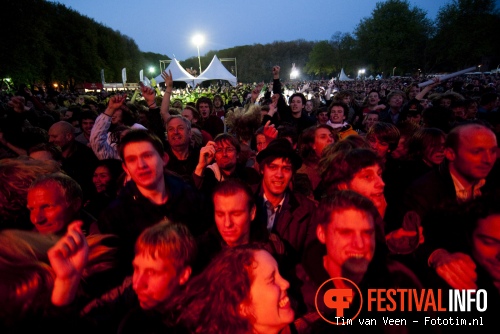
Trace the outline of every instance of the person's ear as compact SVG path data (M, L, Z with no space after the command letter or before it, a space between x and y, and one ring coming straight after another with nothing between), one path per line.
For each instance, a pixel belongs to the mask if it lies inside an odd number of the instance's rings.
M323 244L327 243L326 242L326 229L325 231L326 225L325 226L322 224L318 224L316 230L316 234L319 241Z
M456 155L455 151L451 148L447 147L444 152L445 156L445 158L449 161L454 161L456 157Z
M192 273L192 268L189 266L187 266L187 267L183 269L179 277L179 285L184 285L189 279Z
M128 179L131 179L131 175L125 163L122 163L122 167L126 174Z
M338 190L348 190L348 186L347 183L343 182L338 185Z

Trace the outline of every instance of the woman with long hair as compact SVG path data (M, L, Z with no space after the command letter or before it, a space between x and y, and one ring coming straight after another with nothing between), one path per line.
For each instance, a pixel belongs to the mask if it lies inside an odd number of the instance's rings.
M289 284L279 273L278 266L271 254L254 244L249 244L241 246L231 247L221 252L209 265L205 270L189 282L184 293L171 300L178 314L177 323L191 333L219 334L228 333L234 334L243 333L280 333L294 321L294 313L287 292Z

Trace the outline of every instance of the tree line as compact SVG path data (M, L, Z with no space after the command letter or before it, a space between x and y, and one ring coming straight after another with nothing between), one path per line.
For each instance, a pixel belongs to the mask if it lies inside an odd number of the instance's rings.
M495 40L500 34L500 15L494 0L453 0L441 7L435 20L430 20L424 10L410 4L405 0L388 0L377 3L370 16L362 19L353 32L333 31L330 40L316 41L297 40L289 42L279 41L268 44L244 45L222 50L211 50L201 57L204 64L208 64L216 54L219 58L236 58L237 63L227 62L222 63L242 82L254 82L269 80L272 67L277 64L282 67L282 73L289 73L293 63L302 71L301 78L309 80L329 78L338 75L341 69L354 76L360 67L374 75L379 74L383 76L454 71L481 64L481 70L496 69L500 63L500 44ZM133 39L99 23L61 4L37 0L8 0L2 4L0 15L3 29L3 45L0 49L0 78L10 78L17 83L33 84L59 82L70 88L81 82L100 82L100 72L104 69L107 82L121 82L121 69L126 68L128 73L137 73L151 64L159 64L159 60L169 60L168 56L150 52L142 52ZM180 62L183 67L197 69L199 64L196 56Z

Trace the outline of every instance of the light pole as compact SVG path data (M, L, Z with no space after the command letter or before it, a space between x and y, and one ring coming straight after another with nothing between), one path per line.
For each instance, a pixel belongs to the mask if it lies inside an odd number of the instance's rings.
M392 76L394 77L394 74L396 67L393 68Z
M202 71L201 68L201 62L199 46L203 43L203 36L199 35L195 35L193 38L193 43L196 44L197 48L199 64L199 73L200 75Z

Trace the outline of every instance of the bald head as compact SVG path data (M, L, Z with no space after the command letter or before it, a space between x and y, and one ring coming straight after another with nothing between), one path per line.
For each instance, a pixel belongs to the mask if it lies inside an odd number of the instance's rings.
M450 172L466 187L474 184L487 176L493 167L496 160L497 152L497 141L494 132L484 125L478 124L465 124L454 128L447 136L446 143L445 156L449 163Z
M74 127L69 123L65 121L60 121L55 123L50 127L48 132L49 136L49 142L53 143L61 148L63 152L67 149L69 145L73 142L75 137L74 132Z

